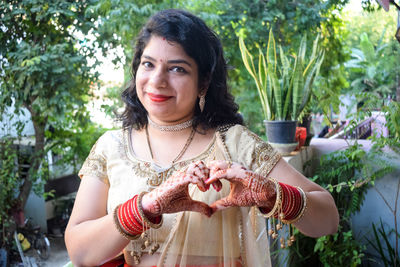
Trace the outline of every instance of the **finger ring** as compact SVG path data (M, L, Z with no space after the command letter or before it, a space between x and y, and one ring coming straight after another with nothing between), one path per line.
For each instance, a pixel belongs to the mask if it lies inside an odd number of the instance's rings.
M231 168L232 164L232 162L230 161L226 162L228 163L228 168Z

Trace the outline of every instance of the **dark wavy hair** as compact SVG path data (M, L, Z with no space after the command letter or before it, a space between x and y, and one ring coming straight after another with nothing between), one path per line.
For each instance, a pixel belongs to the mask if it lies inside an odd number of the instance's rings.
M217 36L201 19L186 11L174 9L160 11L150 18L137 37L133 61L131 66L132 72L132 78L128 86L122 93L122 99L126 104L125 109L120 118L123 123L123 128L128 128L132 126L136 129L141 129L147 125L147 112L137 96L135 80L138 69L144 49L153 35L163 37L169 41L178 43L182 46L187 55L194 59L198 66L199 86L208 87L206 98L206 103L203 112L200 112L199 106L196 104L193 126L195 128L200 125L205 129L218 127L227 124L243 124L243 120L238 111L238 106L234 101L233 96L228 92L227 79L227 65L223 55L223 51L221 43Z

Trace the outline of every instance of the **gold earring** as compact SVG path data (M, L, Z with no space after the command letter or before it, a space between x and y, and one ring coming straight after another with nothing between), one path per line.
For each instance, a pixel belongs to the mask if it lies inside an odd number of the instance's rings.
M199 107L201 112L203 112L205 104L205 94L203 95L201 95L199 101Z

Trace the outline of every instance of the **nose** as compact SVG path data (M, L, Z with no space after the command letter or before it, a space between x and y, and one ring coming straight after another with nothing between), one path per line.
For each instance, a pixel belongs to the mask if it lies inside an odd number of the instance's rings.
M159 67L154 69L154 70L151 74L149 82L150 82L150 84L156 88L162 88L166 87L167 83L167 80L166 73L161 66Z

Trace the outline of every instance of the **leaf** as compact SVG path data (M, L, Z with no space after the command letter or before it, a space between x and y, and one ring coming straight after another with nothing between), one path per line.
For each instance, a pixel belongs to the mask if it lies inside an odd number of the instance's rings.
M247 49L244 42L243 38L239 37L239 46L241 53L243 62L247 70L253 78L256 84L257 89L260 97L261 103L262 104L265 118L267 119L271 116L269 110L270 112L270 108L268 104L268 99L266 99L265 86L263 88L262 82L257 74L253 61L253 57L249 51Z
M267 62L269 71L276 73L277 58L276 54L276 50L275 39L271 28L269 33L269 37L267 47Z
M339 184L336 188L336 192L339 193L340 193L340 192L342 188L341 184L340 186Z
M301 103L303 82L303 76L302 78L303 72L303 67L298 56L295 59L293 75L292 79L293 83L292 88L293 92L292 93L292 111L291 118L292 120L296 120L299 113L300 112L299 107Z
M365 56L365 59L368 61L373 62L375 59L375 50L373 45L370 41L368 37L367 33L362 33L360 37L360 46L362 51Z

